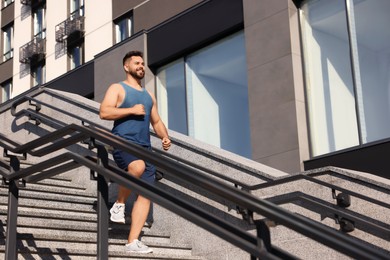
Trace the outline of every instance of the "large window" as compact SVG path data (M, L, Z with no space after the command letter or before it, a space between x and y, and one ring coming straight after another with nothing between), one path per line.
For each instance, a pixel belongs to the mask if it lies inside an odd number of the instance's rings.
M132 20L132 15L130 14L128 14L115 21L115 43L118 43L131 36L133 31Z
M2 84L1 85L1 102L4 102L10 99L11 99L12 85L12 81L8 81Z
M245 44L243 31L231 36L165 66L159 69L157 75L157 95L159 112L169 129L188 135L196 139L249 158L251 157L248 99Z
M342 0L312 1L308 0L301 8L301 22L304 51L304 59L307 97L309 116L312 151L313 156L319 155L381 139L390 137L390 31L386 28L390 22L390 0Z
M44 39L46 38L46 25L45 14L45 10L44 6L39 6L38 8L34 10L33 14L34 24L33 30L34 32L34 37L36 37Z
M3 61L5 61L13 57L13 25L11 25L3 28Z

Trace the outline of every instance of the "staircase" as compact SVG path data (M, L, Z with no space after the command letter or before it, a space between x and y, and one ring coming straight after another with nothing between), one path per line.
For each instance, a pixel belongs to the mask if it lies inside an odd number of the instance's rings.
M220 234L233 227L243 235L257 237L257 248L275 255L275 259L364 259L390 259L390 181L369 174L331 167L291 174L280 171L199 142L175 132L170 132L173 144L168 154L161 154L179 162L177 169L182 168L208 178L211 186L214 180L224 184L227 193L223 195L215 193L216 189L210 188L207 182L199 186L196 177L192 183L182 179L173 172L161 170L163 177L155 186L174 197L178 198L211 215L205 218L226 223L225 229L214 234L200 224L194 211L192 221L158 204L154 204L154 223L152 228L145 227L141 238L155 251L151 255L133 255L123 251L130 225L109 224L109 259L133 258L144 259L248 259L250 254L238 243L227 242L233 238ZM17 225L18 259L97 259L98 223L96 206L97 182L84 166L34 183L27 182L25 188L21 182ZM87 125L97 123L109 129L111 123L99 119L97 115L98 103L71 94L59 92L34 90L38 93L30 93L32 100L19 103L15 113L27 108L34 112L29 116L13 116L8 112L13 110L10 103L0 107L0 121L10 123L0 126L1 134L20 143L26 143L70 124ZM0 218L2 226L2 240L0 252L4 257L5 237L7 226L8 186L3 184L0 189ZM96 158L96 152L89 150L90 142L80 142L66 148L66 152ZM27 160L22 161L25 168L35 165L48 157L27 156ZM8 172L9 159L0 157L0 172ZM109 190L109 203L115 201L115 184L111 183ZM35 112L51 118L46 124L41 124L39 118L32 116ZM157 154L160 143L157 138L152 138L152 144ZM235 193L249 202L236 201ZM52 153L52 157L63 154L63 150ZM257 210L250 208L253 201ZM283 211L272 207L277 204ZM68 113L57 112L60 108ZM42 101L42 107L36 105Z
M60 176L34 184L28 184L21 190L20 195L17 226L18 234L18 259L96 259L97 224L96 205L96 194L86 191L85 187L75 186L65 173ZM204 259L192 255L191 246L186 244L176 244L171 242L169 232L161 232L153 228L144 227L141 240L148 244L154 252L145 256L125 252L124 248L129 230L129 223L123 225L114 223L109 225L109 253L110 259L189 259ZM0 186L0 207L1 235L0 259L4 259L4 242L7 222L8 188L5 184Z

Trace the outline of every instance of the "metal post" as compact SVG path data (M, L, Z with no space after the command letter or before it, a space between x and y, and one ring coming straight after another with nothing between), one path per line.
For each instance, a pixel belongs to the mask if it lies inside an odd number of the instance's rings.
M97 249L97 259L104 260L108 259L108 183L104 176L98 174L97 178L98 186L97 184L98 192L98 203L97 207L98 213L98 226ZM108 165L108 155L107 150L101 145L97 146L98 150L98 164L99 164L105 167Z
M17 183L17 180L13 180L9 182L8 203L7 225L6 236L5 259L10 260L17 260L17 219L18 205L19 191ZM19 159L15 156L10 156L11 173L20 170L20 164Z
M271 259L274 258L270 256L269 253L271 251L271 247L270 232L268 227L264 221L256 221L257 239L257 244L260 249L260 250L264 255L264 259ZM252 255L251 256L251 260L257 260L256 256Z

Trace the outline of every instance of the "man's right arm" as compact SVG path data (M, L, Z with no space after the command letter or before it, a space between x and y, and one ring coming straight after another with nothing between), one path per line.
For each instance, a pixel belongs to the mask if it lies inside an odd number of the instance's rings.
M101 119L110 120L116 120L127 116L132 114L135 115L144 115L145 113L144 106L140 104L134 106L129 108L119 108L117 107L120 94L120 84L112 84L108 89L102 102L100 106L99 115Z

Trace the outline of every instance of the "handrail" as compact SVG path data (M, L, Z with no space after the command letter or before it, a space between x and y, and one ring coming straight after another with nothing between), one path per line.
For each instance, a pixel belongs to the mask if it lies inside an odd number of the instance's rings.
M275 221L285 226L334 249L353 257L364 258L383 258L385 255L377 250L362 244L353 239L330 228L313 221L294 214L266 200L261 200L254 196L246 192L234 188L218 180L209 177L199 170L177 162L171 159L144 149L106 131L90 126L89 127L72 124L64 128L42 137L46 143L55 141L63 134L78 133L78 136L89 137L127 152L152 163L165 170L167 174L178 178L187 183L194 184L216 195L227 199L250 210ZM13 152L17 151L23 153L27 153L39 147L42 142L38 139L23 145L24 150L17 147L8 147ZM43 155L42 150L46 153L50 153L54 151L65 147L70 144L66 140L62 140L47 148L41 149L41 153L38 151L33 152ZM246 248L250 252L257 256L261 255L257 247L254 252L251 248ZM120 184L126 183L126 178L119 178L115 180ZM99 172L109 175L105 170L93 169ZM14 179L18 177L16 173L9 176ZM145 191L139 191L143 195ZM240 243L239 247L244 247Z
M34 181L42 179L42 175L45 179L49 175L54 175L64 170L64 168L59 166L53 170L43 171L53 166L66 162L70 159L85 166L122 185L126 185L143 195L153 198L153 200L163 205L167 203L162 201L162 198L169 196L168 200L171 207L183 207L187 212L175 212L187 218L196 212L198 216L196 221L204 227L211 229L218 235L226 240L231 242L256 256L260 256L264 254L257 245L257 238L249 233L243 231L231 224L204 212L188 203L185 203L163 191L156 188L152 185L129 175L124 171L108 166L99 168L96 163L91 163L91 159L87 159L79 155L68 152L29 167L9 174L5 177L9 181L15 181L19 179ZM44 152L38 151L32 151L42 145L40 138L18 147L6 147L11 151L17 153L29 153L41 156L48 154L65 147L69 145L68 140L63 140L56 142L57 145L44 149ZM85 126L81 126L73 124L50 134L44 138L46 142L51 142L56 140L62 136L68 135L71 131L88 132L92 138L100 137L99 140L103 139L100 131L100 136L93 135L94 131ZM77 167L73 162L66 164L72 167ZM141 149L143 148L133 145L132 149ZM108 170L115 172L115 174L110 173ZM150 153L147 149L144 152ZM144 189L139 187L144 185ZM174 205L170 204L176 201ZM278 250L274 247L273 250Z
M106 130L110 130L106 128L89 120L74 114L67 111L62 110L52 105L34 98L32 97L25 96L23 101L23 99L18 100L18 103L13 104L14 108L12 109L16 109L17 104L18 105L26 101L32 101L38 104L44 105L52 109L60 112L64 114L72 117L83 122L85 122L96 127L99 127ZM218 161L223 161L224 164L228 166L239 170L248 174L255 174L250 170L232 163L228 161L222 160L213 155L207 154L207 156L212 158ZM242 187L245 190L250 190L251 186L223 175L219 175L218 177L224 179ZM71 103L81 108L85 109L98 115L99 111L92 107L81 103L77 103L71 100L67 100ZM61 99L67 98L55 92L48 89L42 88L42 92ZM270 181L273 179L263 176L255 175L265 181ZM185 162L194 167L201 167L201 166L190 161ZM180 146L184 145L173 138L172 143ZM204 151L197 151L201 154L205 155ZM206 167L203 171L209 171ZM160 150L152 148L157 152ZM154 132L150 133L155 136ZM174 156L169 154L166 156ZM177 159L183 160L181 157Z
M251 186L224 175L180 157L173 154L166 153L158 149L153 149L154 152L158 153L196 168L201 171L205 172L242 187L243 190L248 191L253 191L264 188L296 180L306 180L329 188L338 190L350 195L370 202L390 209L390 204L366 196L325 182L303 174L298 174L270 182L254 185ZM94 127L99 128L105 131L109 131L110 130L89 120L69 112L61 110L52 105L46 103L30 97L26 97L25 100L21 99L11 107L11 113L15 116L26 115L33 119L36 118L43 122L45 121L58 126L65 126L65 124L48 118L41 114L37 113L30 109L26 109L16 112L16 106L28 100L30 102L35 102L40 105L44 105L54 110L60 111L67 115L72 116L76 119L85 122ZM95 112L91 108L89 108L90 111ZM82 136L78 139L83 140ZM319 175L317 172L315 175Z
M346 194L349 195L353 196L377 205L380 206L390 209L390 204L383 201L378 200L350 190L322 181L307 175L302 174L298 174L296 175L290 176L282 179L276 180L272 182L260 184L252 186L252 191L272 187L294 181L304 180L318 184L322 186L330 188L333 190L337 190ZM313 175L321 175L328 174L328 172L324 172L320 174L316 173Z
M156 153L145 150L131 144L105 130L92 126L82 126L71 124L54 132L23 145L16 146L12 146L1 143L9 150L14 152L27 153L37 156L41 156L76 143L87 138L91 138L98 141L126 151L146 160L167 171L166 174L178 178L187 183L195 184L216 194L232 201L279 223L348 255L359 257L376 257L380 258L385 255L370 248L366 248L353 240L333 230L323 226L313 221L294 215L287 211L271 203L261 200L247 193L234 188L219 181L211 179L200 170L192 168L187 165L179 164L171 158L168 158L164 152ZM39 116L39 114L29 109L17 112L15 115L30 114L34 116ZM57 141L52 145L46 146L40 149L36 149L52 141ZM17 179L16 173L12 173L9 177L13 180ZM70 138L64 139L64 136L72 134ZM96 171L104 175L104 170ZM54 174L55 170L49 174ZM31 176L30 181L34 179ZM28 174L24 177L28 178Z
M297 191L277 196L267 199L268 200L278 205L289 203L296 203L303 208L305 203L311 206L311 211L315 207L321 209L321 217L328 217L334 219L338 221L342 219L347 220L354 224L354 227L358 228L363 231L371 234L386 240L390 240L390 225L374 219L367 217L361 215L357 213L348 211L347 209L337 209L330 203L317 198L299 191Z

